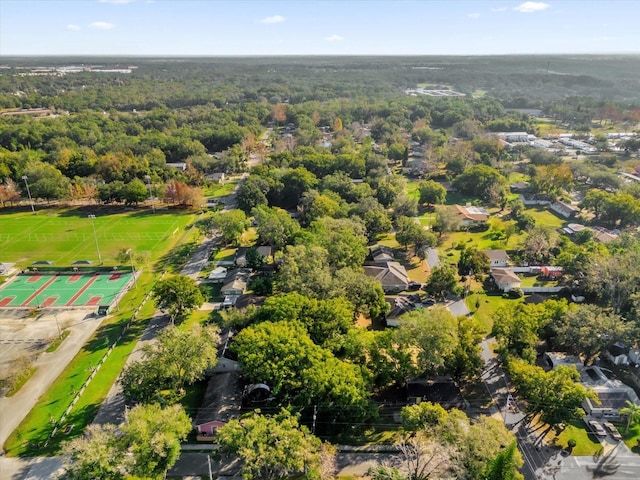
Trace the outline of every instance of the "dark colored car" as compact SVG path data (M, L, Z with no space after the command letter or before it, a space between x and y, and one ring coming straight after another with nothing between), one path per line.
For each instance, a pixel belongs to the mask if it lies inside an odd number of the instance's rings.
M408 289L412 291L419 290L422 286L422 285L420 282L412 281L409 282L408 283Z

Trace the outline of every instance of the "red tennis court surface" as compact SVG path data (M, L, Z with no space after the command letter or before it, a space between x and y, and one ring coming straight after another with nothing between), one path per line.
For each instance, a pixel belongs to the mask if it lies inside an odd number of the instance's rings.
M67 281L67 283L71 283L76 282L82 278L82 275L78 274L74 275L72 275Z
M10 296L12 297L7 297L0 299L0 307L5 307L9 305L15 298L15 296Z
M117 274L112 274L109 279L109 281L115 281L120 279L121 278L121 274L119 273L115 273Z
M91 306L95 306L99 305L102 298L102 296L93 296L87 301L86 305Z
M59 297L57 296L52 296L54 297L50 297L46 298L42 304L43 307L49 307L55 304Z
M27 281L29 283L35 283L39 281L42 276L43 275L31 275Z

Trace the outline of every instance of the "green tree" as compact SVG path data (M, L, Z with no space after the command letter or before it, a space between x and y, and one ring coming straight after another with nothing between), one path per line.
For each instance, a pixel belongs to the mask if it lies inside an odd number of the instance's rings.
M438 306L430 309L419 309L402 315L402 320L397 331L396 339L398 344L414 349L415 355L415 373L422 376L432 376L446 373L446 367L451 360L458 344L457 333L457 322L449 312L443 307Z
M429 294L439 298L444 299L448 293L453 293L455 290L457 285L456 270L454 266L447 264L442 264L432 270L431 274L426 284L425 289Z
M630 425L635 424L640 422L640 405L635 404L627 400L626 403L627 406L621 409L620 410L620 414L627 417L627 423L625 431L626 434L629 429Z
M372 414L368 393L368 383L359 367L339 360L329 351L313 343L304 326L298 322L271 322L267 321L245 328L235 337L231 348L236 352L245 377L249 382L264 382L269 385L277 401L298 411L315 405L318 410L319 423L325 432L345 421L363 421Z
M482 276L490 271L490 262L488 257L485 253L478 250L477 247L466 247L465 245L460 254L460 258L458 262L458 274L461 276L465 276L472 273L477 278L481 278Z
M216 212L211 219L211 224L213 228L219 232L227 245L238 245L240 239L242 235L250 225L250 223L243 210L230 210L232 211L220 212Z
M273 248L274 252L282 250L291 240L300 227L297 221L292 218L286 211L276 207L259 206L252 211L257 225L256 228L260 243L269 245Z
M203 304L204 299L195 281L189 277L182 275L173 275L158 281L153 288L152 293L158 308L169 312L172 322L176 320L181 320L187 313Z
M126 205L130 205L137 204L144 201L147 197L148 194L146 185L140 180L136 178L129 182L125 184L122 194Z
M217 348L219 341L218 328L214 326L201 327L195 326L188 329L169 327L160 333L155 343L144 347L144 358L140 361L134 362L125 367L122 374L121 382L126 398L144 403L159 402L164 404L172 403L182 396L184 387L202 378L206 369L214 366L217 359Z
M483 476L483 480L520 480L524 478L518 471L517 453L518 454L516 441L514 441L504 450L498 453L496 457L491 463L489 467Z
M444 204L446 197L446 189L439 183L435 181L430 180L420 182L419 187L419 192L420 196L419 203L432 205L439 204Z
M580 419L585 415L581 405L588 398L597 399L594 392L586 389L583 385L579 383L580 375L574 367L561 366L548 372L523 360L513 357L508 359L507 368L513 384L517 390L529 418L538 414L543 422L551 426Z
M278 480L304 474L308 478L321 478L321 458L323 454L322 442L316 437L310 434L307 428L299 425L297 417L283 409L279 414L267 416L254 412L239 419L233 419L216 431L216 437L225 452L238 456L242 461L242 477L246 480Z
M125 472L121 463L124 447L118 439L118 426L111 424L91 424L86 428L84 436L76 438L63 444L62 451L69 460L66 466L68 477L79 480L117 480L125 478Z
M311 226L310 231L315 234L318 244L328 252L328 262L333 271L346 267L355 268L361 267L368 252L367 247L366 227L357 219L335 219L328 217L324 217L314 222Z
M130 455L125 461L129 475L140 478L152 478L156 479L165 478L167 470L172 467L180 456L181 442L186 439L188 433L192 430L191 421L180 404L162 408L156 404L140 405L133 408L125 414L125 422L120 428L125 442L128 447L126 452Z
M331 340L335 337L346 333L353 324L354 318L354 305L344 298L340 297L328 299L312 299L295 292L268 297L259 312L259 317L264 320L277 321L299 321L306 327L310 337L316 344L322 345Z
M462 193L475 196L487 201L493 205L499 205L506 197L507 179L495 169L486 165L474 165L455 178L453 185Z
M598 305L572 305L558 322L554 322L552 326L555 333L554 343L571 353L584 356L584 365L590 365L593 359L597 356L611 344L616 341L632 341L636 336L631 323L624 320L618 315L608 313Z
M113 480L135 478L158 479L164 478L168 469L174 465L180 455L180 442L184 440L191 429L191 423L182 406L176 405L163 409L155 403L150 405L139 405L131 409L126 413L124 422L117 426L112 424L98 425L90 425L86 430L84 436L64 443L62 449L67 459L67 477L80 480Z

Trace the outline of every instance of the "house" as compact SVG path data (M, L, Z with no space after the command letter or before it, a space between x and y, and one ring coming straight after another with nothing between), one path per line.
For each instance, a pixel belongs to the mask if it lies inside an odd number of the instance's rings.
M489 259L490 263L490 268L496 268L507 267L510 259L506 251L502 250L484 250L483 253L485 253Z
M425 401L436 403L447 409L454 408L463 409L467 406L460 389L456 382L450 376L437 377L427 380L414 380L408 381L406 385L407 403L418 403Z
M590 388L597 394L598 401L594 401L588 398L583 402L583 407L589 416L618 419L620 416L619 409L626 407L626 402L628 401L634 404L640 404L640 400L634 390L620 381L609 379L599 367L595 366L591 366L581 371L581 383Z
M618 342L609 347L604 353L605 358L615 365L629 365L629 360L628 354L630 349L623 344Z
M364 271L366 275L375 279L381 283L384 292L399 292L407 289L409 280L406 270L400 263L394 261L379 265L372 265L364 266Z
M196 430L199 435L203 435L212 436L214 435L217 429L225 425L224 422L217 421L209 421L195 426Z
M522 182L517 182L510 184L510 188L511 192L522 192L527 191L530 187L530 183L525 181L520 181Z
M549 206L549 209L561 216L565 218L573 218L579 213L579 209L576 208L566 203L560 201L556 201Z
M257 246L248 248L242 247L237 249L236 254L235 264L240 267L243 267L247 265L246 255L250 248L255 248L259 257L263 259L264 263L268 262L272 254L272 247L268 246Z
M209 274L208 279L213 283L223 283L227 276L227 268L220 266L219 266L212 270Z
M440 265L440 260L437 249L432 247L430 247L426 249L426 256L425 260L430 270L432 270Z
M370 248L370 252L369 256L371 260L374 264L384 264L395 260L393 252L391 248L381 245L375 245Z
M205 176L206 179L215 182L215 183L224 184L225 180L225 173L223 172L214 172L216 173L209 174Z
M182 171L186 171L188 165L184 162L167 162L166 165L167 167Z
M630 362L632 362L636 364L640 364L640 348L631 348L629 351L628 355Z
M513 289L521 287L521 281L519 277L511 270L507 268L495 268L491 270L491 275L495 282L497 287L504 292L507 292Z
M557 266L542 266L541 269L541 275L547 278L553 279L557 279L561 277L562 277L563 271L563 267Z
M561 352L545 352L543 357L545 364L553 370L561 366L574 366L578 371L582 371L584 367L583 361L577 356L569 355L565 353Z
M228 272L224 280L220 293L223 296L237 296L241 295L245 292L248 282L250 274L250 270L241 268L237 268Z
M605 244L617 239L619 235L618 234L619 231L612 231L603 227L595 226L590 228L594 235L594 240L600 243L605 243Z
M404 314L414 310L416 308L416 304L408 298L403 296L399 296L397 297L385 297L385 301L391 306L390 310L385 319L387 327L395 327L399 326L400 322L399 318Z
M481 207L471 206L466 206L454 205L455 213L461 226L466 227L486 223L489 218L489 212L485 209Z

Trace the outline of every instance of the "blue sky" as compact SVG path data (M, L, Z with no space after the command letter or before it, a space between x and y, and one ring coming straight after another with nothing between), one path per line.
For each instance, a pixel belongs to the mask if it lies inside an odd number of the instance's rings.
M477 55L534 53L640 53L640 0L462 1L343 0L337 1L294 0L285 1L163 0L0 0L0 55L350 55Z

